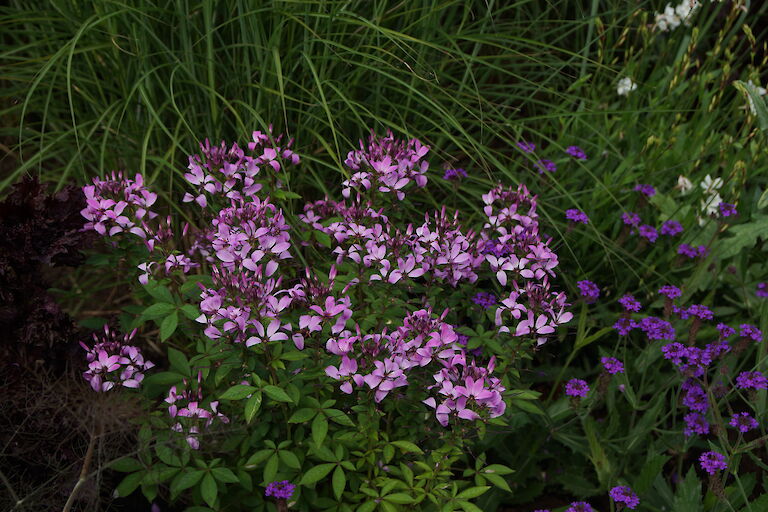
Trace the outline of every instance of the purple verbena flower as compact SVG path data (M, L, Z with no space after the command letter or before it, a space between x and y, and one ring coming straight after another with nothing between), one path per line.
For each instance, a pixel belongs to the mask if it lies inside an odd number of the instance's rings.
M683 226L678 221L674 220L666 220L662 225L660 231L662 235L671 236L676 236L684 231Z
M574 146L569 146L566 150L567 154L577 159L582 160L587 160L587 156L583 150L578 146L572 145Z
M635 321L628 318L621 317L612 327L617 330L621 336L625 336L633 329L639 327L639 324Z
M657 230L653 227L649 225L642 225L638 227L638 232L640 236L646 239L651 243L654 243L658 238L658 234Z
M729 422L729 425L739 430L741 433L745 433L751 430L755 429L759 427L758 421L751 416L748 412L741 412L732 416Z
M292 497L296 486L287 480L282 481L275 481L269 484L268 485L265 491L265 496L274 498L287 500Z
M736 379L737 387L744 389L753 389L757 390L762 389L768 389L768 379L759 371L747 371L739 374Z
M725 456L715 451L710 451L702 454L699 459L701 467L710 475L714 475L717 471L726 469L728 467Z
M678 247L677 253L685 256L691 259L698 257L706 257L709 253L709 249L705 245L701 245L695 248L687 244L680 244Z
M497 298L494 294L487 292L479 292L471 299L475 304L479 305L485 309L488 309L494 306L497 302Z
M588 224L589 220L588 216L583 212L577 209L568 209L565 213L566 219L574 223ZM767 297L768 296L768 292L766 292Z
M541 159L534 165L538 170L539 174L543 174L546 172L556 172L557 168L556 164L552 161L547 159Z
M675 333L674 329L670 323L659 318L653 317L648 317L643 319L639 323L639 328L645 332L647 337L651 340L673 340L675 337Z
M633 226L637 226L640 224L641 220L639 215L635 213L631 212L626 212L622 214L622 220L625 225Z
M586 398L588 393L590 389L586 381L579 379L570 379L566 384L566 395L573 397L577 397Z
M515 143L523 152L528 153L533 153L536 147L533 143L525 141L519 141Z
M622 362L616 358L612 357L601 357L601 363L607 372L612 375L619 373L624 373L624 366Z
M637 495L633 492L631 488L627 486L616 486L611 489L609 493L610 498L615 502L624 504L628 509L635 509L640 501Z
M641 304L635 298L635 297L630 294L626 294L621 297L618 301L626 311L635 312L639 312L642 308Z
M651 197L655 195L656 191L654 187L648 184L639 184L634 187L634 191L639 192L647 197Z
M587 280L584 280L576 282L578 287L581 295L584 299L587 304L590 304L596 302L600 295L600 291L597 285L591 281Z
M709 404L707 395L703 388L697 385L692 385L688 390L682 401L684 405L694 411L697 411L703 413L709 409Z
M594 510L590 504L586 502L572 502L569 507L564 512L594 512Z
M757 297L764 298L768 298L768 283L764 282L759 282L756 287L756 291L755 293Z
M673 364L678 365L682 364L682 358L686 356L686 347L678 342L674 342L663 346L662 349L663 357L668 360L671 360Z
M722 217L727 217L734 216L738 214L737 210L734 204L724 203L726 202L721 202L718 206L719 212Z
M453 181L459 181L463 178L466 178L468 175L466 171L462 168L456 168L454 169L446 169L443 178L444 180Z
M677 287L672 285L663 285L658 291L658 293L670 299L674 299L680 297L682 294L681 290Z
M719 323L716 327L720 334L720 339L726 339L735 334L736 330L723 323Z
M742 337L749 338L756 342L761 342L763 338L762 332L755 326L750 324L740 324L740 330L739 335Z
M692 412L685 415L684 419L686 424L684 431L685 436L689 437L696 434L701 435L707 435L710 430L710 426L704 415L696 412Z

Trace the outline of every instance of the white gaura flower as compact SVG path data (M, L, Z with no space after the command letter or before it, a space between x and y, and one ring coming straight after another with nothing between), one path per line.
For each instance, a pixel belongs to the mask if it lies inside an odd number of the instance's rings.
M718 192L713 192L707 197L702 200L701 207L702 212L709 216L712 215L717 215L719 211L718 206L722 201L722 199Z
M676 189L680 190L681 194L686 195L693 187L692 182L686 177L680 174L677 181Z
M713 178L708 174L700 184L700 186L706 194L716 194L719 189L723 187L723 180L719 177Z
M637 88L637 84L632 81L630 77L626 77L621 79L618 83L617 88L617 93L621 96L625 96Z
M757 92L761 96L765 96L768 91L764 88L756 84L754 84L752 80L748 80L748 84L754 86ZM752 115L756 115L756 111L754 103L752 97L748 95L747 97L750 110Z

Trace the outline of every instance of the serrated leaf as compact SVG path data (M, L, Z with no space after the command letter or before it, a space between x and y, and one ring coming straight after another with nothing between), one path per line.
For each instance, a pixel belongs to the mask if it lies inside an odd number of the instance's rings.
M318 412L314 409L310 408L301 408L294 412L289 419L287 423L303 423L310 420Z
M299 459L293 452L286 450L281 450L279 453L279 457L285 465L293 469L299 469L301 466Z
M318 414L314 419L311 426L312 436L313 440L317 446L321 446L324 441L328 431L328 424L327 420L324 415Z
M177 328L178 324L178 311L174 311L163 319L160 325L160 337L161 341L165 341L171 336L173 335Z
M336 467L336 463L323 463L315 466L304 473L300 482L300 485L309 486L314 484L328 475L333 468Z
M147 473L144 469L137 472L129 474L125 477L117 487L116 490L117 495L121 497L126 497L135 491Z
M282 402L294 402L290 397L283 389L273 385L267 385L263 387L263 392L271 399L275 401Z
M410 452L422 454L424 452L417 445L411 442L402 440L391 441L391 444L401 449L405 454Z
M255 415L261 407L262 399L262 394L260 391L256 391L248 400L245 405L244 411L246 422L250 423Z
M684 480L678 484L672 509L676 512L700 512L702 509L702 501L701 484L697 477L693 466L691 466Z
M171 368L176 370L185 376L191 376L191 369L188 361L185 355L181 352L171 347L168 347L168 358L171 365Z
M211 470L211 472L216 480L225 483L235 483L239 482L239 478L228 468L219 467Z
M137 459L128 457L123 457L125 458L118 459L109 464L110 468L116 471L123 472L132 472L140 470L144 467Z
M237 384L231 387L219 396L219 399L232 400L239 400L243 399L257 391L256 387L248 385Z
M657 476L661 474L663 467L669 459L669 457L665 455L655 455L646 462L641 470L639 475L634 482L633 488L637 493L642 494L649 490Z
M340 501L346 484L346 477L344 472L341 466L337 466L333 474L332 481L332 485L334 493L336 499Z
M471 487L463 491L456 496L457 499L471 499L476 498L488 491L492 487L488 486L479 486L475 487Z
M203 478L200 488L201 494L203 498L210 507L214 508L217 496L218 491L218 487L214 478L211 473L207 473Z

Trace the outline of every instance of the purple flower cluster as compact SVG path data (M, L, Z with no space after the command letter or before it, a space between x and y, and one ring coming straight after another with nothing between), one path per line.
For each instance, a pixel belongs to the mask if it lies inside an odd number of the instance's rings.
M683 417L686 424L684 431L685 436L690 437L697 434L700 435L707 435L710 431L710 425L703 414L696 412L690 412Z
M747 371L739 374L736 379L737 387L744 389L753 389L757 390L762 389L768 389L768 379L759 371Z
M624 367L623 363L619 360L613 357L601 357L601 363L608 374L614 375L618 373L624 373Z
M726 469L728 467L725 456L715 451L710 451L702 454L699 459L702 469L711 475L714 475L717 471Z
M168 411L171 418L178 421L171 428L174 432L183 433L190 448L196 450L200 448L199 436L202 427L209 428L215 419L225 424L229 423L229 419L218 411L218 401L212 401L208 403L207 407L203 405L203 398L201 386L202 376L199 371L197 379L197 388L196 392L189 389L187 380L183 379L184 387L182 392L178 394L176 386L171 387L165 402L169 404Z
M83 374L84 378L96 392L105 392L117 386L132 388L138 388L143 380L145 371L155 366L152 362L144 359L140 349L130 344L137 331L135 330L121 338L105 324L103 335L93 334L94 344L91 348L81 342L80 346L87 351L86 358L89 367Z
M557 171L557 165L553 161L546 159L541 159L534 165L538 170L539 174L543 174L546 172L552 173Z
M708 367L716 360L726 354L731 350L730 346L724 342L716 342L708 344L704 349L693 346L687 347L677 342L673 342L662 347L662 351L664 358L671 361L685 375L699 377L703 376Z
M631 312L639 312L642 308L641 304L637 301L635 297L630 294L625 294L618 301L626 311Z
M739 334L741 337L748 338L756 342L762 342L763 334L756 326L748 324L741 324Z
M713 320L714 314L708 307L699 304L695 304L685 308L680 308L676 307L672 310L682 319L695 318L702 320Z
M688 258L693 259L697 257L703 258L709 255L709 251L708 247L704 245L700 245L695 248L687 244L680 244L678 247L677 253L687 257Z
M443 178L444 180L453 181L459 181L464 178L468 176L467 172L462 168L450 168L445 170Z
M354 172L350 178L342 183L342 194L345 198L349 198L353 189L362 194L371 189L387 194L394 194L400 202L405 198L404 187L413 181L419 187L424 187L427 182L426 172L429 166L428 162L424 158L429 151L431 147L423 145L416 139L405 141L396 140L393 134L390 130L385 137L378 137L371 132L367 146L360 140L360 150L350 151L344 164Z
M647 197L651 197L655 195L656 191L654 187L648 184L639 184L634 187L634 191L636 191L642 194Z
M626 212L622 214L622 220L625 225L634 226L638 226L642 220L638 214L631 212Z
M535 144L525 141L520 141L516 142L517 147L526 153L533 153L535 150Z
M653 227L649 225L641 225L638 229L638 234L642 237L649 241L650 243L654 243L658 238L658 234L657 230Z
M663 285L658 291L659 294L671 299L679 298L682 294L681 290L677 287L672 285Z
M566 384L566 396L586 398L590 390L588 385L585 380L573 378L569 380Z
M634 509L638 506L640 501L638 497L630 487L626 486L617 486L610 489L609 495L612 500L618 504L622 504L630 509Z
M735 329L734 329L723 323L718 323L716 327L720 334L720 339L723 340L728 338L736 333Z
M566 150L567 154L579 160L587 160L587 156L585 152L578 146L572 145L574 146L569 146Z
M593 507L589 503L581 501L583 502L572 502L569 507L564 512L594 512Z
M683 227L679 221L673 220L666 220L662 225L660 231L662 235L671 236L676 236L684 231Z
M578 287L581 295L584 299L587 304L590 304L596 302L600 295L600 291L597 285L591 281L587 280L584 280L576 282Z
M565 216L568 221L575 223L588 224L589 220L588 216L580 210L576 209L569 209L565 211Z
M757 297L764 298L768 298L768 283L764 282L759 282L756 287L756 291L755 293Z
M497 302L497 298L494 294L487 292L479 292L471 299L475 304L479 305L485 309L488 309L494 306Z
M732 416L728 424L742 433L745 433L751 430L759 428L759 422L754 418L747 412L741 412Z
M646 317L635 325L645 333L649 340L673 340L675 337L675 330L669 322L656 317Z
M723 202L718 204L718 208L721 216L724 217L736 216L738 213L735 205Z
M296 486L287 480L277 481L269 483L265 491L265 496L280 499L289 500L293 495Z
M121 232L129 232L142 238L147 239L146 231L143 227L145 220L155 218L157 214L148 209L156 202L157 195L149 191L144 185L142 174L137 174L133 180L123 177L122 173L113 173L104 180L97 177L93 178L93 185L82 187L86 198L87 206L81 213L88 221L84 226L86 230L91 229L103 236L112 236Z

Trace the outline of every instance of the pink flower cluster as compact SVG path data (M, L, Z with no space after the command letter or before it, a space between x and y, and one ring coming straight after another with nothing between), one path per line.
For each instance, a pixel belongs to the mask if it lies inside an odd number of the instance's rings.
M87 351L86 358L89 368L84 372L83 377L96 392L105 392L117 386L132 388L138 388L144 377L144 371L154 367L153 362L144 360L140 349L130 344L136 333L136 329L121 338L105 324L103 335L93 333L94 344L91 348L82 342L79 344Z
M215 419L225 424L229 423L229 419L218 411L218 401L211 401L207 406L203 406L203 399L201 386L202 374L198 373L197 392L188 389L187 379L183 381L185 389L178 394L176 386L171 387L165 402L169 404L168 411L171 418L178 420L171 428L175 432L184 433L188 444L191 448L197 450L201 446L198 437L201 432L201 428L209 428Z
M83 228L87 230L91 229L104 236L111 236L123 232L129 232L146 240L147 232L145 225L145 220L154 218L158 215L149 209L156 201L157 195L149 191L144 185L142 174L136 174L134 179L125 178L121 173L114 173L103 180L97 176L93 178L93 185L84 186L83 191L86 198L87 207L80 212L88 221Z
M400 202L406 196L402 189L413 181L419 187L424 187L428 181L425 175L429 165L423 158L430 150L429 146L424 146L416 139L405 141L397 141L391 131L384 137L377 137L372 131L367 147L361 139L359 150L350 151L344 164L354 172L351 177L343 182L342 196L349 198L353 189L359 194L364 194L370 190L395 195Z

